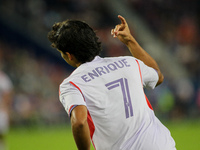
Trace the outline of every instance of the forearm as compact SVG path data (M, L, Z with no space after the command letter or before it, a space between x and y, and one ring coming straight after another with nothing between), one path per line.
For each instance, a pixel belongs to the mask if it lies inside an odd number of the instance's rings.
M78 150L90 150L90 133L89 128L87 122L84 124L75 124L72 126L72 130L75 141L78 148Z
M159 68L155 60L142 48L134 38L133 38L126 44L128 48L132 55L133 56L138 59L142 61L148 66L153 68L158 71L159 69Z
M158 65L154 59L143 49L133 37L131 37L129 41L126 44L126 45L133 56L138 59L142 61L148 66L153 68L157 71L159 78L159 80L157 84L158 86L161 82L162 84L162 82L164 78L160 70Z

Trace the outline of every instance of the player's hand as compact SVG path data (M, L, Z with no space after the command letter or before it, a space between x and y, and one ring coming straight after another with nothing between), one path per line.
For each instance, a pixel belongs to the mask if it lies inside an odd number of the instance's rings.
M129 41L131 41L133 38L131 34L127 23L125 19L125 18L120 15L118 15L119 20L120 18L121 24L116 25L114 29L111 30L111 35L115 38L117 37L120 41L127 45Z

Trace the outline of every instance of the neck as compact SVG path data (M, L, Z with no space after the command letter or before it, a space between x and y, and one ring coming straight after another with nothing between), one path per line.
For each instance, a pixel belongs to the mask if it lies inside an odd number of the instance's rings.
M77 63L75 65L77 69L81 64L82 63Z

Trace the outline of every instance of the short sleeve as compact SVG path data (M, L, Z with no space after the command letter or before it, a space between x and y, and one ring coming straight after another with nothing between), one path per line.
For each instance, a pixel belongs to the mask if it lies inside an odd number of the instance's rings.
M154 69L146 65L140 60L138 60L140 69L141 71L142 80L144 88L147 88L154 89L157 83L159 78L158 75L157 71Z
M71 112L76 106L81 105L85 105L86 107L86 104L84 100L83 96L79 90L75 86L68 82L69 83L62 83L60 86L60 92L59 97L60 101L64 107L69 116L71 115Z

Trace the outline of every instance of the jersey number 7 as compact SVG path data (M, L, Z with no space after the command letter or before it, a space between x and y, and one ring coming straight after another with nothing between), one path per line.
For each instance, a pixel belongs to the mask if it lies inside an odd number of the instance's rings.
M104 85L109 89L107 90L111 90L118 87L121 87L122 94L123 96L124 106L125 110L126 118L132 117L133 115L133 109L131 101L130 93L129 91L128 82L126 78L120 78L120 79L110 82Z

